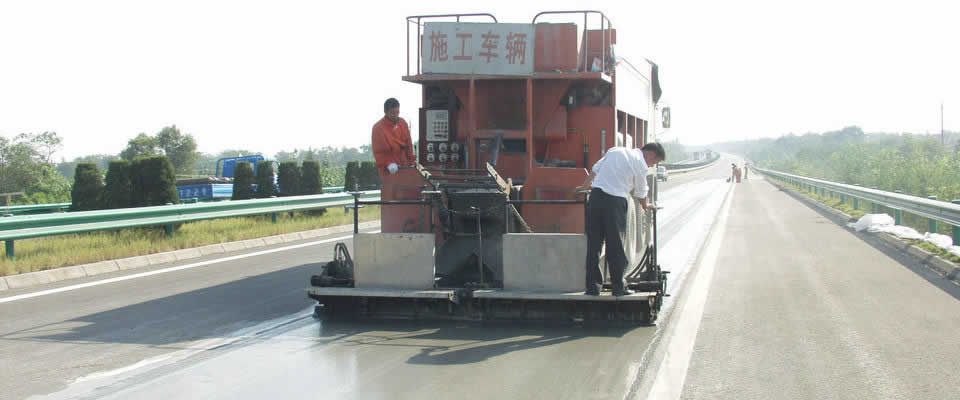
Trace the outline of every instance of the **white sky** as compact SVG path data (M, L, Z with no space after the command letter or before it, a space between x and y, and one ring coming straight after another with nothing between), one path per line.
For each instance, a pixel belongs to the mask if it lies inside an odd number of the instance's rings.
M296 1L0 1L0 135L11 136L23 132L57 131L65 140L64 158L94 153L118 153L138 132L154 133L171 123L197 138L201 152L243 147L273 155L276 151L309 146L357 146L369 142L370 127L382 114L382 101L391 95L400 98L402 115L415 123L419 97L418 86L400 81L405 71L405 15L489 11L503 22L528 22L538 10L587 8L605 10L618 30L617 54L635 60L647 57L660 64L664 95L673 108L673 131L661 138L690 144L837 129L856 123L868 131L940 132L939 103L944 101L946 129L960 130L960 53L957 49L957 9L946 1L702 1L568 1L532 2L488 0L481 2L429 1L350 2Z

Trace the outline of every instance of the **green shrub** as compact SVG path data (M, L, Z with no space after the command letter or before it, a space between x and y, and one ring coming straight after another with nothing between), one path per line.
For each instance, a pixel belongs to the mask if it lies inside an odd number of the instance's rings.
M301 180L300 189L302 195L309 195L322 193L322 184L320 174L319 162L307 160L303 162L301 170Z
M129 161L123 160L110 161L106 177L106 182L103 193L103 207L110 209L132 207L132 194L131 165Z
M242 200L254 198L254 191L252 186L255 179L252 165L248 162L239 162L235 165L234 174L232 200Z
M351 161L346 164L345 170L344 183L345 191L363 190L362 183L360 177L360 163L357 161Z
M372 190L379 189L381 185L380 177L375 162L369 161L360 162L359 175L359 182L362 190Z
M132 204L137 207L162 205L179 203L179 197L176 187L176 181L174 169L169 159L163 155L136 159L132 165L131 177L132 187Z
M286 161L279 164L278 180L279 192L280 196L294 196L300 194L300 189L301 171L300 167L296 161Z
M104 185L98 167L93 163L81 163L76 166L74 178L74 184L71 193L72 202L71 211L83 211L94 210L102 208L101 203L101 195Z
M269 198L277 195L276 181L274 165L274 161L264 160L257 163L256 182L258 187L257 192L259 198Z

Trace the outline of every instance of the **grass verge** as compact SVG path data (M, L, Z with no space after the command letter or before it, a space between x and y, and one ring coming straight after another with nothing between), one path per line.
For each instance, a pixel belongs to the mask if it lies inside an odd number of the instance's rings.
M913 240L910 242L914 245L919 247L928 252L938 256L955 264L960 265L960 257L957 256L929 242L921 240Z
M182 224L171 238L166 238L162 227L152 228L138 228L109 232L97 232L20 240L16 241L16 255L15 259L0 258L0 276L29 272L175 250L322 228L353 223L353 213L344 214L340 209L331 209L322 215L304 213L278 214L278 222L274 224L269 216L241 217L200 221ZM378 206L369 206L360 210L359 221L369 221L379 219L380 211Z

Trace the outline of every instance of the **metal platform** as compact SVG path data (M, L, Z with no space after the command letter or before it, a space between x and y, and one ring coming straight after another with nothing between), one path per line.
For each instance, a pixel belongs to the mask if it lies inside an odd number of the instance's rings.
M452 300L455 296L455 290L427 290L393 289L349 288L343 287L312 287L307 289L308 295L313 296L327 296L389 298L426 299L437 299Z
M590 301L597 302L648 302L651 298L655 298L657 294L654 292L640 292L625 296L618 297L614 296L609 292L603 292L598 296L588 295L583 292L573 292L563 293L508 290L474 290L473 297L478 299L519 300L577 301L584 302Z

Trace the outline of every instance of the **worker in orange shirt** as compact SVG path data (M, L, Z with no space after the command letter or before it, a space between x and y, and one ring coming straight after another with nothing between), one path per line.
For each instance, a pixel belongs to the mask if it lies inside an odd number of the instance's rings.
M405 120L399 117L399 101L394 98L388 98L384 104L384 117L373 126L372 133L372 149L378 170L382 176L387 173L395 175L401 166L413 166L416 162L408 124Z

